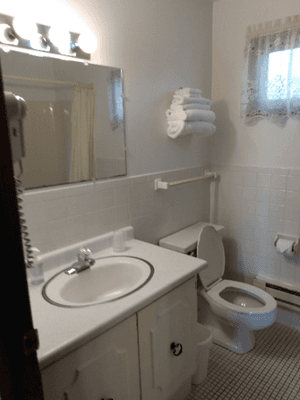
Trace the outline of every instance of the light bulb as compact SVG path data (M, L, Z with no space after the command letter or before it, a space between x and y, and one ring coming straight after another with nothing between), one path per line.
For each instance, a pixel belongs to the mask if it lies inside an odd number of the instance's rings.
M35 22L29 17L24 18L23 16L16 16L13 21L13 27L18 36L26 40L30 40L30 39L34 38L37 33L37 26Z
M60 53L63 54L69 54L70 52L70 32L65 29L58 26L55 26L50 28L49 33L49 37L52 43L58 48Z
M90 32L81 33L78 39L78 45L81 49L84 52L90 54L94 52L97 48L97 38Z

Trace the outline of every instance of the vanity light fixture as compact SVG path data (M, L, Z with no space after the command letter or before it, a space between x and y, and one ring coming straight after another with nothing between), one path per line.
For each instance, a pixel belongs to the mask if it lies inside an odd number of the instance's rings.
M95 36L90 32L85 32L80 34L79 35L77 39L77 40L72 42L71 45L71 49L72 53L83 52L87 54L92 54L97 48L97 40Z
M46 38L40 34L38 32L35 37L30 40L30 45L32 49L41 51L48 52L50 51L50 47Z
M97 48L97 38L90 32L77 33L71 32L60 26L52 26L52 27L37 23L29 17L24 17L20 16L12 17L4 14L0 14L0 45L6 45L25 49L34 50L67 56L80 59L90 60L92 54Z
M1 24L0 25L0 42L5 44L12 45L16 45L18 44L18 40L15 36L12 29L8 24L3 23Z

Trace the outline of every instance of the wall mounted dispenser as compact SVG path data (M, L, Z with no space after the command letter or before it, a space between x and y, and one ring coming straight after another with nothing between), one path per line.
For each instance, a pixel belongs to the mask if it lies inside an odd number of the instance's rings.
M276 249L277 253L289 255L287 256L293 256L299 254L300 248L300 238L297 238L290 236L278 233L275 237L273 241L274 245Z

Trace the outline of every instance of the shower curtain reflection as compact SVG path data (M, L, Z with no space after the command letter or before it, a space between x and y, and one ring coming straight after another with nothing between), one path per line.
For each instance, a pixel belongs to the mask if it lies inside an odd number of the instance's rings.
M77 84L73 86L73 95L71 117L72 158L71 165L70 182L76 182L84 180L89 180L95 178L97 170L95 148L94 127L95 105L95 90L93 84Z
M6 90L16 93L25 99L27 104L27 114L24 120L25 142L25 157L22 161L24 172L22 176L23 188L29 188L50 186L61 184L97 179L97 164L95 134L95 123L96 93L94 83L83 83L22 77L6 76Z

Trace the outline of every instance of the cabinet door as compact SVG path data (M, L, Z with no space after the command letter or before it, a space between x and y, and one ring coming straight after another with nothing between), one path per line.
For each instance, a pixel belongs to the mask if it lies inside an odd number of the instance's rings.
M153 303L138 313L138 324L140 353L141 375L142 400L164 400L174 398L177 389L184 382L192 376L196 368L196 339L197 317L197 297L195 285L195 279L193 278ZM172 343L177 346L174 350L175 354L171 348Z
M45 400L103 400L111 399L116 400L140 400L139 373L137 340L136 317L135 315L121 323L49 367L42 371L42 379L44 387L45 396Z

